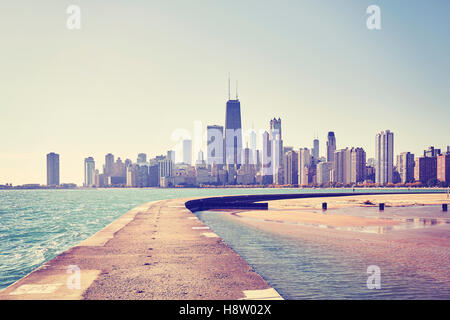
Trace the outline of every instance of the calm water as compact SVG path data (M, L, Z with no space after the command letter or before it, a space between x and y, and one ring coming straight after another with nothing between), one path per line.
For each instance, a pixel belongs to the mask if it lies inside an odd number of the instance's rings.
M92 190L0 190L0 290L27 274L40 265L92 235L129 210L145 202L165 199L186 197L243 194L291 193L306 192L326 192L331 190L319 189L286 189L282 190L268 189L100 189ZM355 270L356 261L341 261L337 254L331 250L293 242L292 240L274 236L224 220L222 216L206 213L199 214L217 233L251 264L286 298L371 298L373 293L362 291L356 293L348 288L356 283L358 287L365 286L366 276L357 277L361 270ZM343 189L335 189L331 192L349 192ZM340 275L336 279L330 268ZM430 286L425 278L424 286ZM408 287L409 283L399 284ZM430 291L430 297L434 297Z
M242 257L273 287L286 299L438 299L450 299L450 286L446 284L427 277L402 270L403 266L392 265L392 261L382 259L377 259L376 263L360 256L350 256L346 253L333 246L304 241L290 237L285 237L237 222L221 212L205 211L196 213L199 218L217 234ZM368 278L367 269L371 265L377 265L382 269L381 290L368 290L366 282ZM441 211L439 206L428 206L429 214L440 215ZM406 208L391 208L391 212L399 209L396 213L397 218ZM373 208L366 208L362 210L374 211Z

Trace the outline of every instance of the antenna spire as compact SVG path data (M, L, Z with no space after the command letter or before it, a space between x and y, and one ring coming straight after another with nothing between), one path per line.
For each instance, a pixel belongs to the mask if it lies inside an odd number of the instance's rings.
M236 100L238 100L238 81L236 81Z

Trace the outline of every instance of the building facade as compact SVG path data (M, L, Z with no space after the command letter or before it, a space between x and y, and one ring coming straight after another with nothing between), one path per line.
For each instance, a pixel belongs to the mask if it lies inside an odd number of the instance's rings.
M385 185L393 182L393 172L394 142L394 134L389 130L379 132L376 136L375 146L376 146L375 152L376 158L376 173L375 182L380 185Z
M414 169L415 163L414 154L413 154L409 152L401 152L397 157L397 169L399 173L401 181L403 184L408 183L410 183L414 181Z
M59 154L57 154L53 152L47 154L46 158L47 170L47 185L50 186L59 186L60 184L60 159Z
M84 184L82 184L86 187L91 187L95 185L95 176L96 172L95 167L95 162L93 157L89 157L84 159Z

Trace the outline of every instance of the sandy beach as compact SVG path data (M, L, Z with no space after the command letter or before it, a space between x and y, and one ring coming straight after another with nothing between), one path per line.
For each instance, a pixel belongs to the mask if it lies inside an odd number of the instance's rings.
M226 216L230 219L274 234L307 242L312 242L335 252L340 252L344 257L349 255L360 260L362 269L365 265L375 264L381 266L383 270L432 279L446 283L450 286L448 266L450 262L450 213L441 211L439 206L435 206L432 214L427 214L424 221L433 220L441 223L433 224L390 231L386 231L386 227L394 226L399 227L412 221L422 222L421 209L431 205L439 205L450 202L446 194L432 194L396 195L372 195L326 198L315 198L269 201L269 211L246 211L238 210L226 212ZM379 202L386 203L386 210L374 217ZM375 228L381 232L365 232L364 226ZM328 202L328 210L322 213L321 206L322 202ZM403 209L401 214L392 213L399 208ZM349 230L339 227L350 227Z

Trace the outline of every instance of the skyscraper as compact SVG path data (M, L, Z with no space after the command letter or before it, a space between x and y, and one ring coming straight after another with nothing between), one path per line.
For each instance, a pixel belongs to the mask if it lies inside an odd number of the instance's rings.
M397 169L400 175L401 181L402 183L406 183L413 182L414 180L414 165L415 167L414 155L409 152L404 152L397 156Z
M145 164L147 161L147 154L143 153L139 153L137 159L137 164Z
M351 150L347 148L345 149L338 150L334 152L333 171L333 182L340 183L345 185L350 184L351 180Z
M284 172L285 176L284 179L284 183L290 185L297 185L298 183L298 166L299 168L298 159L298 153L292 150L287 152L284 156Z
M241 114L240 102L236 96L236 100L228 100L226 104L226 110L225 133L225 145L226 163L229 165L237 165L241 164L242 146L242 137Z
M262 173L261 171L262 179L262 184L272 184L273 182L273 176L272 157L272 153L271 142L269 134L266 130L262 135Z
M330 182L331 164L328 162L321 162L317 164L317 183L319 186L328 184Z
M105 160L104 173L106 176L110 176L113 174L114 166L114 155L110 153L109 153L105 156Z
M281 119L279 118L277 119L275 118L270 121L270 131L272 163L273 173L273 184L283 184L283 179L284 177L282 173L283 163L283 143L282 136Z
M313 140L312 156L313 156L315 162L317 162L319 159L319 141L317 138Z
M84 186L87 187L91 187L96 184L95 183L95 162L93 157L89 157L84 159Z
M334 160L334 153L336 150L336 140L334 132L330 131L329 133L328 131L327 144L327 162L333 162Z
M191 165L192 161L192 140L183 140L182 145L183 143L183 163Z
M54 152L47 154L47 185L50 186L58 186L60 183L60 171L59 154L53 153Z
M357 183L362 182L365 180L366 168L366 153L363 148L353 148L350 150L351 162L351 167L350 182L353 183Z
M299 151L299 158L298 162L299 166L298 171L299 178L298 181L299 185L301 185L305 186L309 184L308 170L311 164L311 154L309 149L307 148L300 148Z
M252 158L253 164L257 165L257 154L256 156L257 150L257 135L255 130L253 128L250 132L249 136L250 144L250 149L252 154Z
M224 163L224 145L223 126L215 125L208 125L207 128L207 164L212 166L214 164L218 165L220 169Z
M376 163L375 182L378 184L383 185L393 182L393 166L394 144L394 134L388 130L380 132L376 136L376 148L375 152L376 158Z

